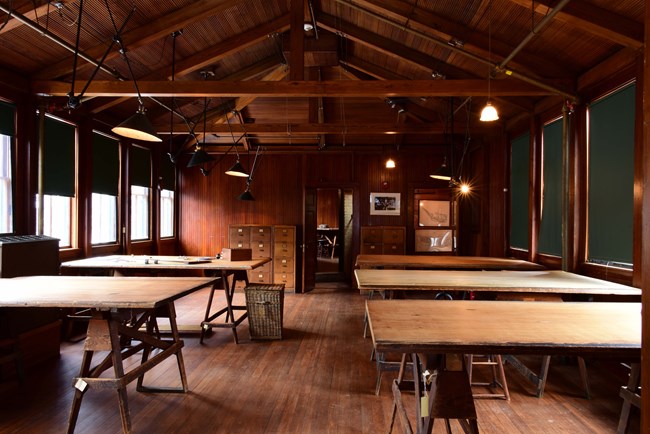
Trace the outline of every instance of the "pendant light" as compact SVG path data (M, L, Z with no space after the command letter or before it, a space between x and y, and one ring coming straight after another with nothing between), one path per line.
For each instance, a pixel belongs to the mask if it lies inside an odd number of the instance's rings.
M247 201L254 201L255 199L250 191L250 185L252 181L257 162L261 152L261 147L258 145L252 167L251 168L251 172L246 182L246 187L245 191L235 198L238 200Z
M238 152L237 146L237 142L234 137L230 124L228 114L226 114L226 118L230 132L231 136L233 140L235 151L236 151L237 159L233 166L224 173L231 176L242 177L249 177L249 175L244 168L240 161L240 158ZM237 113L233 109L232 114ZM247 189L248 192L248 186Z
M144 106L140 92L127 55L127 51L119 34L115 38L120 47L120 51L123 55L136 90L139 106L135 114L127 119L116 127L112 128L112 132L121 136L133 139L152 142L162 142L162 139L158 137L156 131L146 115Z
M385 164L385 167L391 169L396 167L395 161L391 158L389 157Z
M480 121L489 122L498 120L499 118L496 108L491 104L491 89L490 87L492 71L491 54L491 32L492 10L492 1L490 0L489 7L488 39L488 61L490 65L488 72L488 99L486 105L481 112Z
M452 175L451 170L447 165L447 160L446 156L445 156L441 165L435 172L430 175L430 177L434 179L446 181L450 181L452 179Z

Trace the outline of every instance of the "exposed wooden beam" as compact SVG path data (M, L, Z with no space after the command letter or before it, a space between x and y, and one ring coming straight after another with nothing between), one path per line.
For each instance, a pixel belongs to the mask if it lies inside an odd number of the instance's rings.
M121 36L124 46L131 50L144 46L161 38L192 23L214 15L238 4L240 0L198 0L171 13L151 21L148 25L137 26L132 30L124 32ZM68 56L55 64L38 72L35 77L39 79L49 79L61 77L72 72L72 56ZM107 43L102 43L84 50L84 54L94 59L99 59L105 54ZM114 50L107 55L106 61L119 56L118 50ZM90 65L87 63L83 63L77 66L80 69Z
M581 0L572 0L559 12L555 18L566 23L571 24L596 36L604 38L621 45L640 50L644 45L644 25L632 20ZM554 6L556 0L537 0L533 3L536 7L535 12L544 15ZM509 0L530 10L531 4L530 0Z
M381 14L395 20L396 24L406 26L433 36L442 41L448 42L454 40L462 41L464 49L486 58L492 56L504 58L512 52L514 48L510 41L506 42L475 30L468 32L468 25L452 21L447 17L441 16L401 0L355 0L355 4ZM511 66L517 69L525 70L529 74L538 74L544 70L544 77L564 77L569 75L567 71L554 62L549 62L537 56L521 51L517 56L517 60L511 61ZM483 15L476 13L475 18ZM489 47L491 43L491 54Z
M27 1L14 2L13 9L24 17L34 21L38 18L42 18L47 16L48 12L51 13L57 11L56 7L52 6L50 2L41 0L36 2L25 0ZM13 17L10 17L5 26L0 26L0 35L15 29L25 24ZM37 5L35 8L35 2Z
M446 132L444 122L433 124L428 123L408 124L401 121L395 124L344 123L307 123L301 124L289 123L253 124L236 124L231 122L230 127L226 124L213 124L207 126L206 134L229 134L231 130L236 135L246 134L272 136L284 136L288 134L299 136L319 134L339 134L343 133L351 135L367 135L380 134L384 135L403 134L423 135L441 133ZM187 132L185 125L179 124L174 124L172 134ZM161 125L156 128L159 134L169 134L169 125ZM472 132L486 132L489 126L472 127ZM464 128L463 123L457 124L459 128Z
M290 61L290 79L295 81L304 80L304 59L305 55L304 50L304 35L305 7L304 0L290 0L291 13L290 50L292 54Z
M277 82L261 81L237 81L233 82L211 81L139 81L138 86L142 95L146 97L231 97L235 96L248 97L278 96L287 97L315 97L319 96L334 97L395 97L448 96L488 96L487 80L475 79L459 80L346 81L281 81ZM543 96L555 94L552 91L530 84L516 80L503 79L491 81L491 96ZM132 83L119 81L93 81L88 87L85 95L110 97L121 96L137 96ZM69 92L69 83L53 81L33 81L32 92L39 95L64 96Z

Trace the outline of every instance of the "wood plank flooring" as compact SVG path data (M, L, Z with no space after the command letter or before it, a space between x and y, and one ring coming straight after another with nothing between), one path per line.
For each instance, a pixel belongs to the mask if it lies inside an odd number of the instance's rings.
M239 328L240 344L236 346L228 329L217 329L200 345L196 335L185 335L184 357L191 392L184 394L145 394L136 392L133 384L128 387L129 401L134 433L381 433L387 431L391 408L390 383L393 373L384 373L380 397L374 394L376 373L374 363L369 360L371 340L362 338L364 296L340 284L322 283L311 294L285 294L284 340L266 342L249 340L246 320ZM510 367L506 366L512 401L489 399L475 401L481 433L615 433L622 402L618 395L619 387L625 383L627 371L615 363L589 360L592 400L583 399L577 367L571 360L553 359L544 398L539 399L533 396L533 387ZM11 379L0 383L0 433L60 433L65 431L73 391L71 379L78 372L83 342L62 345L60 358L27 371L27 383L21 386ZM84 397L76 433L120 433L121 429L116 393L91 390ZM198 323L203 315L208 292L199 292L178 301L179 324ZM180 384L174 362L170 359L145 376L148 384L175 385ZM633 412L630 433L638 432L638 412ZM436 423L434 433L444 433L444 424ZM243 304L243 293L235 297ZM456 433L460 428L452 424Z

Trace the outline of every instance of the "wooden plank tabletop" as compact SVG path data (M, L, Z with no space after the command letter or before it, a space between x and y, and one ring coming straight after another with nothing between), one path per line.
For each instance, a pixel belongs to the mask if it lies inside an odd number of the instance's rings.
M179 298L201 288L214 284L220 278L190 277L121 277L99 276L31 276L0 279L0 307L74 307L95 308L101 310L115 308L131 308L150 309Z
M557 270L527 271L455 271L433 270L356 269L355 274L359 290L421 290L444 291L476 291L538 293L571 294L602 295L624 295L641 296L640 289L603 280Z
M223 270L252 270L270 261L270 258L260 258L244 261L233 261L222 259L218 259L211 257L189 256L162 256L140 255L110 255L63 262L60 267L69 268L93 268L116 269L176 269Z
M434 256L426 255L357 255L355 267L360 268L399 267L419 269L432 269L465 270L475 269L482 270L541 270L546 268L539 264L523 260L503 258L474 256L438 255Z
M641 303L538 302L498 301L399 300L369 300L366 305L373 342L377 351L389 351L406 353L421 352L461 353L526 354L554 355L559 354L607 354L628 357L639 357L641 348Z

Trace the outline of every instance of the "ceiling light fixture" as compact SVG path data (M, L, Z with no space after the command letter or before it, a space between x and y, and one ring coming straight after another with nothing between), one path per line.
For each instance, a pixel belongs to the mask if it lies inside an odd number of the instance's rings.
M480 121L487 122L495 121L499 119L499 117L496 108L492 106L491 99L491 79L493 68L491 61L491 33L492 11L492 1L490 0L489 7L488 39L488 61L489 65L488 76L488 99L486 105L481 112Z
M236 198L237 200L248 201L254 201L255 199L250 190L250 185L252 181L254 172L256 168L256 164L261 153L261 148L262 147L258 146L256 152L256 153L251 170L251 172L246 182L246 187L245 191Z
M144 106L137 82L133 73L130 62L128 58L127 51L119 34L114 38L120 46L120 52L123 56L127 65L137 93L137 97L139 105L136 113L117 126L111 129L114 133L128 138L152 142L162 142L162 139L158 137L156 131L146 115Z
M385 167L391 169L396 167L395 161L391 158L389 156L389 158L386 162Z
M234 137L229 120L227 113L226 118L232 139L233 139L233 145L236 151L237 159L233 166L224 173L231 176L242 177L249 177L249 175L244 168L240 161L240 158L238 152L237 146L237 142ZM234 110L231 112L236 113L236 111Z

